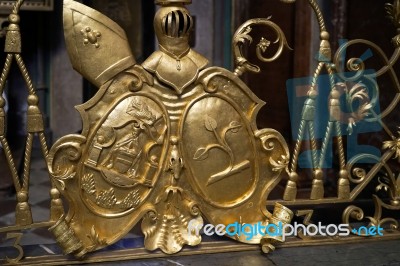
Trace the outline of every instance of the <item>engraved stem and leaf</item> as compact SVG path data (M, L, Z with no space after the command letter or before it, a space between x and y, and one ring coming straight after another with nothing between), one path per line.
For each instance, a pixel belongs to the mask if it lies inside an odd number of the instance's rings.
M250 162L247 160L235 165L235 155L227 141L227 133L229 132L236 133L243 127L239 122L235 121L230 122L229 126L226 127L220 132L217 131L218 123L214 118L207 114L205 117L205 127L207 131L212 132L217 142L208 145L204 147L199 148L194 154L193 159L200 161L207 159L211 150L216 149L222 150L224 152L229 156L229 165L226 169L219 173L212 175L207 182L207 186L215 183L248 167Z

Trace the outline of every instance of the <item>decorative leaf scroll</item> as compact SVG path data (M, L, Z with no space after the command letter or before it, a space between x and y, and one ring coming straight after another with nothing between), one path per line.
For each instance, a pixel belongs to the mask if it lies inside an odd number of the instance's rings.
M94 226L92 226L90 233L91 234L86 236L90 239L94 246L93 245L93 249L99 247L107 246L108 245L106 240L104 239L100 239L99 235L96 230Z
M398 159L399 163L400 161L400 138L399 138L392 140L388 141L384 141L383 144L383 149L389 149L396 152L395 153L394 159ZM400 132L397 133L400 135Z
M355 119L360 120L361 120L368 115L370 110L373 106L370 102L370 98L365 85L361 83L357 83L357 84L353 86L350 90L348 94L348 103L350 107L351 111L353 109L352 107L353 103L357 100L363 102L361 106L359 107L357 111L355 111L353 115Z
M282 154L280 159L276 161L271 157L269 160L269 161L273 168L271 169L275 172L280 171L284 169L288 172L289 157Z
M342 216L342 222L349 225L350 231L355 234L365 236L373 236L370 234L366 234L366 232L360 231L354 228L350 220L353 219L358 220L354 225L358 226L363 223L368 227L373 226L379 226L385 229L385 233L394 230L398 230L399 226L399 222L395 219L390 217L386 218L381 217L385 214L384 209L389 210L400 210L400 205L389 205L382 201L378 196L374 195L373 197L374 205L374 217L365 217L363 209L359 207L352 205L346 208Z
M96 194L96 190L95 183L93 176L93 174L87 174L89 175L85 175L82 179L82 188L87 194L92 195Z
M353 133L353 126L355 126L357 122L361 121L370 114L370 112L374 105L372 103L365 84L359 82L354 85L348 90L346 83L340 82L335 85L343 88L346 93L346 102L348 108L351 112L350 116L348 120L348 127L347 129L350 135ZM357 108L357 110L354 110L355 105Z
M104 191L100 191L100 192L96 197L96 204L100 206L108 209L113 207L117 204L117 200L115 194L115 192L113 188L109 188L111 189Z
M141 200L141 198L138 190L133 190L135 191L130 192L124 200L123 200L120 205L122 207L120 208L127 209L138 206L140 204Z
M123 200L119 201L118 200L115 194L115 190L112 188L98 192L96 188L96 184L94 178L92 174L86 174L82 179L82 190L93 199L95 203L99 206L103 208L110 209L115 207L123 209L127 209L136 207L141 203L141 198L139 194L139 190L135 190L130 192Z
M247 41L251 44L253 42L253 38L249 35L252 30L252 27L248 26L249 27L245 27L242 32L238 33L236 36L237 39L236 40L237 42L244 43Z
M264 26L270 28L275 32L276 36L275 41L270 41L263 37L259 42L256 47L256 52L258 59L264 62L271 62L277 59L282 53L284 48L291 49L288 44L285 36L283 32L279 26L271 21L270 20L271 16L267 18L260 18L252 19L243 24L234 34L233 43L235 61L238 66L235 70L235 74L239 76L243 74L246 70L257 73L260 72L260 67L256 65L251 63L247 60L243 54L242 48L246 42L250 44L254 41L250 34L252 30L252 26ZM272 57L268 58L264 57L263 53L265 53L271 43L278 45L278 49Z
M381 191L382 190L386 192L390 196L391 200L396 201L400 200L400 186L399 188L400 182L400 177L397 178L397 180L395 179L393 174L392 173L391 177L383 176L379 176L378 179L379 185L377 186L375 190L377 191Z

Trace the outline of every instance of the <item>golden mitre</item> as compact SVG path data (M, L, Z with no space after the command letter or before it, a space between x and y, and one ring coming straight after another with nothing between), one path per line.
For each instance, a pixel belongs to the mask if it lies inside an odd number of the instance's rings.
M128 40L124 31L118 24L99 12L84 5L72 0L64 0L64 31L67 49L72 64L75 70L79 72L82 76L98 87L102 85L112 78L118 73L132 66L136 63L131 51Z

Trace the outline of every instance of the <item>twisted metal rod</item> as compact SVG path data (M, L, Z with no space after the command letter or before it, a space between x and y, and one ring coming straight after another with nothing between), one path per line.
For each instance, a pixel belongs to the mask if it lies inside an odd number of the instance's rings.
M290 167L290 172L296 172L297 168L298 158L300 152L301 146L302 138L304 134L304 131L306 123L305 120L301 120L301 121L298 134L292 159Z
M319 163L319 168L323 168L324 161L326 154L326 153L330 139L331 134L332 130L333 122L329 121L328 123L327 130L326 129L324 140L322 146Z
M315 133L315 130L313 121L308 121L309 133L310 137L311 149L312 160L313 166L314 169L318 168L318 162L317 145Z
M4 136L0 136L0 142L3 147L8 165L12 176L15 188L17 192L21 191L21 185L19 179L18 173L12 156L11 150L7 141L5 137Z
M42 132L40 132L39 135L39 139L41 144L42 152L44 156L46 159L47 161L48 155L49 153L47 144L45 134Z
M23 179L23 181L22 190L27 191L29 186L30 167L31 163L31 159L33 144L33 135L32 133L28 133L27 139L26 141L26 145L24 157Z
M320 29L321 32L326 31L326 28L324 19L323 15L319 6L315 0L309 0L309 2L312 8L313 9L318 21Z
M24 0L17 0L17 1L14 6L12 12L14 14L18 14L21 7L24 2Z
M7 54L4 65L3 70L0 77L0 95L2 95L4 90L5 85L8 74L9 76L9 71L10 71L13 58L13 54Z
M29 75L28 71L24 62L20 54L15 54L16 61L19 67L26 84L28 88L29 92L29 94L34 95L36 94L35 91L32 81Z
M337 142L338 149L339 151L340 169L342 170L346 168L346 164L345 155L343 144L343 139L341 135L342 134L341 131L340 122L338 121L335 122L336 126Z

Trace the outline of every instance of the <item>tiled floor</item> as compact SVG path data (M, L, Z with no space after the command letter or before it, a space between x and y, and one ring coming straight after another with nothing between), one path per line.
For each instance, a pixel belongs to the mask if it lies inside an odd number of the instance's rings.
M121 262L104 263L101 265L134 265L147 266L162 265L195 266L205 265L209 266L218 265L308 265L330 265L334 266L341 265L400 265L400 240L381 242L374 242L368 241L362 244L353 244L324 246L285 248L276 250L273 254L267 256L258 251L235 252L216 254L189 256L178 256L162 258ZM32 164L30 186L30 202L33 213L33 218L35 222L48 221L49 217L49 193L50 184L44 161L39 155L35 155ZM45 228L37 230L25 231L20 243L25 247L34 246L42 250L43 254L50 254L59 252L57 246L53 245L54 239ZM13 225L15 221L14 213L15 209L15 196L7 196L3 191L0 195L0 229L5 226ZM14 244L12 239L6 240L6 235L0 232L0 265L2 259L9 254L10 248Z

